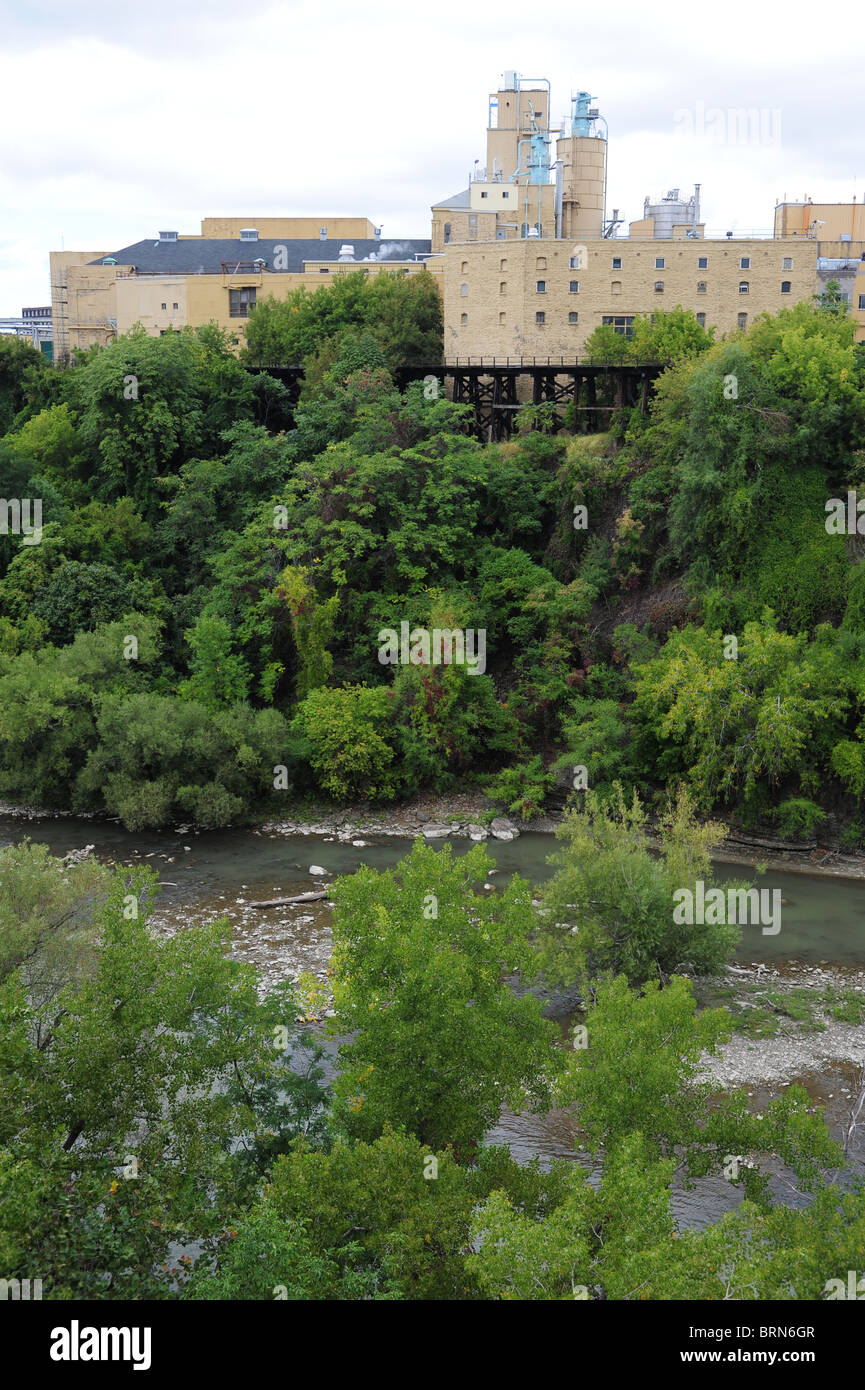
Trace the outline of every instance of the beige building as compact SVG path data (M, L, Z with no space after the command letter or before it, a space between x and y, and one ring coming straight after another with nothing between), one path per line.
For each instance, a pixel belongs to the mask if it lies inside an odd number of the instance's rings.
M55 329L55 361L66 361L73 350L108 342L139 324L152 336L185 326L214 322L242 341L246 321L255 303L269 296L282 300L300 286L312 291L336 276L358 270L373 276L383 271L420 274L431 250L429 240L389 240L367 218L204 218L201 234L184 235L170 230L112 253L51 253L52 306ZM440 283L444 267L435 265L432 271Z
M646 197L642 217L629 223L628 236L616 235L622 222L617 209L607 216L607 144L603 119L586 91L571 98L571 115L551 130L549 85L509 72L501 89L490 97L486 166L473 174L467 189L432 206L432 259L443 262L445 358L572 357L583 353L587 337L603 323L628 336L634 317L682 305L720 335L748 326L758 316L820 293L831 278L839 281L859 325L857 338L865 339L865 209L858 205L778 204L773 237L707 239L700 211L700 185L686 199L674 188L655 202Z

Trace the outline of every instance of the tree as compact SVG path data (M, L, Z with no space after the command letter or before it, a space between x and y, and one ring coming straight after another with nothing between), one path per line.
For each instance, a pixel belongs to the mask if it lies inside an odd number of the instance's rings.
M246 699L250 681L249 673L243 660L232 649L232 634L228 624L219 619L202 615L185 635L193 654L189 680L182 683L179 692L183 698L197 701L207 709L213 711Z
M555 1028L541 1018L539 1002L529 993L516 998L502 979L503 973L532 974L534 958L528 938L534 924L529 885L516 877L497 898L480 898L474 891L491 864L480 845L455 861L447 845L439 852L418 841L396 870L379 873L366 867L334 884L334 1031L357 1035L340 1049L341 1072L335 1087L340 1109L352 1132L371 1140L388 1124L402 1126L434 1149L450 1144L464 1147L480 1141L506 1101L514 1108L547 1101L558 1058L552 1044Z
M613 799L603 800L593 791L586 792L584 808L568 810L556 833L566 847L549 858L559 870L544 887L540 944L544 973L553 983L569 985L579 979L586 989L604 973L623 974L636 986L650 979L664 980L683 965L702 973L715 972L730 956L739 934L736 924L677 924L674 918L675 892L681 888L693 891L698 878L712 885L710 851L727 833L720 824L698 825L689 797L681 792L662 820L660 858L653 854L645 828L646 816L635 790L629 804L617 782Z

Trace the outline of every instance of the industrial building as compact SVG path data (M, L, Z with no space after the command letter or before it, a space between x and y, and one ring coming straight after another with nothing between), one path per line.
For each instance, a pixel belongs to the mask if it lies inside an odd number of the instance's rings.
M81 253L53 252L50 257L55 361L65 361L76 348L107 342L140 323L150 335L213 321L242 339L244 323L255 303L270 295L283 299L300 285L312 290L330 277L353 270L433 273L443 300L446 360L578 358L594 328L603 323L628 337L636 316L682 305L720 334L745 328L758 316L820 293L830 279L838 280L865 339L865 209L862 205L783 201L776 205L772 235L706 234L699 183L685 196L677 187L644 202L641 216L626 227L617 207L608 210L608 127L588 90L573 93L568 114L553 125L551 83L510 70L488 101L485 161L476 161L465 188L431 206L431 239L391 240L363 217L205 218L197 235L165 231L121 249Z

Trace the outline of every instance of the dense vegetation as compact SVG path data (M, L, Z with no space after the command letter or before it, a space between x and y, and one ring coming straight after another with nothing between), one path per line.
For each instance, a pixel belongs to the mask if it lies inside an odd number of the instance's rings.
M718 344L681 310L639 323L633 345L599 332L591 352L667 363L649 416L620 411L606 434L553 433L548 410L526 406L509 443L477 443L465 413L426 381L397 390L392 372L439 351L440 315L426 278L347 277L332 288L253 310L246 352L251 364L303 360L307 379L296 407L268 373L251 374L214 327L150 338L137 331L57 372L24 345L0 339L0 492L27 520L0 533L0 795L47 806L113 813L133 830L185 818L216 826L293 806L306 795L386 801L475 779L515 815L532 818L555 790L574 790L540 906L519 877L498 893L482 889L490 861L480 847L461 858L419 843L393 872L364 869L334 886L333 1031L341 1041L331 1084L314 1021L326 1002L312 979L263 994L254 968L231 961L224 922L161 939L148 928L156 885L148 872L56 859L28 842L0 853L0 1278L43 1278L45 1297L213 1299L822 1299L830 1281L864 1269L865 1195L802 1088L791 1086L758 1113L705 1078L699 1059L730 1036L728 1011L697 1008L690 978L720 971L738 941L735 926L676 922L674 891L713 881L709 850L726 832L710 813L801 835L827 825L855 845L865 831L865 565L858 537L827 529L826 503L864 482L865 359L838 300L798 306ZM523 1165L484 1141L503 1105L571 1111L582 1146L602 1165L598 1184L579 1162ZM484 664L379 661L385 629L485 632ZM676 1225L672 1187L722 1175L741 1190L737 1210L698 1231ZM581 1003L570 1047L515 978L575 991Z
M533 994L512 995L502 972L537 970L531 889L518 878L492 899L474 891L491 861L480 847L461 859L419 843L393 872L362 871L334 886L333 1030L343 1037L335 1084L325 1085L320 1045L307 1024L317 991L281 986L261 1000L253 967L226 958L227 932L218 924L159 941L146 928L154 884L149 872L58 861L31 844L0 851L0 1089L0 1268L5 1278L42 1278L45 1299L819 1299L863 1264L865 1190L850 1183L843 1154L797 1085L753 1114L742 1091L726 1094L700 1075L699 1058L730 1035L725 1009L696 1011L689 981L667 973L641 984L640 955L625 951L627 974L615 974L623 928L647 945L645 906L638 891L623 905L616 901L621 870L611 854L613 823L595 820L572 816L562 868L550 887L548 922L586 873L602 904L592 919L593 981L570 1049L563 1048ZM603 1162L600 1186L575 1162L521 1164L483 1139L505 1099L516 1106L570 1108L582 1146ZM738 1208L701 1230L680 1230L673 1213L673 1182L689 1185L709 1174L737 1187ZM654 863L629 824L621 846L634 884L651 881ZM669 866L691 825L682 804L670 823ZM779 1199L772 1165L807 1199L796 1210Z
M0 496L42 500L42 535L0 534L0 794L45 806L111 811L133 828L185 818L220 826L307 794L389 800L483 776L501 805L529 819L556 785L569 790L574 766L603 798L617 779L651 802L685 781L699 806L796 834L827 822L854 844L864 835L865 570L859 538L827 529L826 503L865 481L865 360L849 316L833 302L798 305L718 344L681 309L638 323L633 345L599 331L589 350L667 361L650 413L620 412L606 434L551 433L545 408L525 407L511 442L479 444L462 408L420 381L399 392L390 373L441 342L428 276L357 275L250 315L248 358L302 358L308 371L301 402L291 412L284 387L265 373L249 374L215 327L151 338L137 331L57 372L18 341L0 341ZM379 631L409 627L486 633L486 664L381 664Z

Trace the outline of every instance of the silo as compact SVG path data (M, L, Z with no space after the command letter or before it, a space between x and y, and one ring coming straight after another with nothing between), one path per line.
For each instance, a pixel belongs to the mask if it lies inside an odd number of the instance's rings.
M607 135L596 134L599 112L590 106L591 96L586 92L579 92L571 97L572 108L569 133L556 141L557 159L561 161L561 236L566 240L602 238L603 234L605 206L607 150Z

